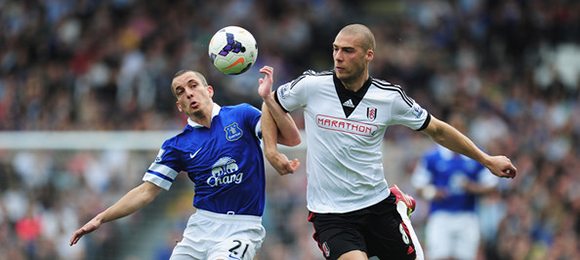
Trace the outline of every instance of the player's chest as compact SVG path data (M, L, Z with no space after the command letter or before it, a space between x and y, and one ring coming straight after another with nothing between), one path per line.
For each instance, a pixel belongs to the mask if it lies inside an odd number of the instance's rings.
M380 125L386 122L391 114L391 102L384 95L372 89L368 90L364 95L359 95L351 93L338 92L334 89L329 87L313 92L306 109L311 115L324 115L335 118L340 118L349 121L354 121L362 123L375 124Z
M232 165L242 157L247 155L249 148L256 146L254 139L254 132L247 128L244 128L241 122L233 121L225 121L212 126L212 129L201 129L192 135L191 143L186 146L181 157L182 163L188 172L200 172L220 166Z

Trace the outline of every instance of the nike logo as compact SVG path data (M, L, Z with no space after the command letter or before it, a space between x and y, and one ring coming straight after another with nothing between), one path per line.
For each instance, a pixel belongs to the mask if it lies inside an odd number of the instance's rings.
M190 152L190 158L193 159L199 152L202 148L199 148L196 152L192 154Z
M242 57L239 58L231 64L224 69L226 70L230 69L239 64L244 63L245 59Z

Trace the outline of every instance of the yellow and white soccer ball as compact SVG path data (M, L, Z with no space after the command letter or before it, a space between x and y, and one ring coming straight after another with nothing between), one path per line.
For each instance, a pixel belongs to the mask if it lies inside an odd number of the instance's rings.
M214 66L221 72L228 75L235 75L240 74L248 70L256 61L258 53L257 42L251 33L247 30L238 26L227 26L217 31L210 40L208 48L208 54Z

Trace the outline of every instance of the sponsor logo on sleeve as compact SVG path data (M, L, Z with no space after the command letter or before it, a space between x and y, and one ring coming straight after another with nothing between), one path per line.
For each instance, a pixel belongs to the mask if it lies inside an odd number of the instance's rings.
M290 89L288 85L284 85L280 87L278 91L279 91L280 95L279 97L282 99L284 99L288 96L289 92Z
M163 155L165 151L164 149L160 149L155 159L155 163L157 163L161 161L162 159L162 155Z
M424 112L423 108L418 104L416 103L414 103L412 107L413 113L414 114L416 118L420 118Z

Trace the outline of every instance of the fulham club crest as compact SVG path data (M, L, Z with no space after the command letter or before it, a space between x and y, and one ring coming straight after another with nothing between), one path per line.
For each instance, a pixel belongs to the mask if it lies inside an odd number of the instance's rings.
M374 121L376 119L377 109L378 108L372 107L367 107L367 117L370 121Z

